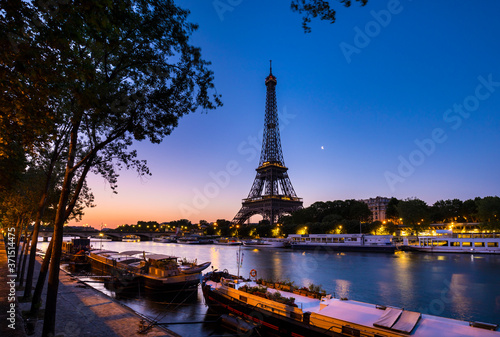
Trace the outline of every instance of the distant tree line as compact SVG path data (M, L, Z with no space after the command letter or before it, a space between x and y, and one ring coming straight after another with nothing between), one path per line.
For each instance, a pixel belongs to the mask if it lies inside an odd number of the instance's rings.
M399 200L391 197L386 214L387 219L396 222L401 222L414 228L423 228L434 223L477 223L481 229L490 230L500 230L500 198L497 196L488 196L483 198L478 197L462 201L458 199L439 200L430 206L423 201L417 198L408 198L404 200Z
M280 220L283 226L282 230L284 234L294 234L298 233L307 234L335 233L339 234L344 233L367 233L374 232L381 224L371 222L372 213L369 209L367 204L361 201L351 199L349 200L319 201L314 203L308 207L298 210L291 215L282 217Z

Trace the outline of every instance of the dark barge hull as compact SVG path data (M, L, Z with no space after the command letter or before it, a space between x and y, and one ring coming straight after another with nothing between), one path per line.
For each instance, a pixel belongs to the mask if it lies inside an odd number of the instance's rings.
M200 282L199 278L196 280L190 281L186 281L175 283L163 283L160 279L156 279L147 277L143 277L142 280L145 288L150 290L159 291L167 291L165 290L171 291L186 292L197 291L198 285Z
M94 260L91 256L87 257L91 267L92 272L98 275L108 275L113 276L113 280L111 282L115 290L125 291L126 290L137 290L142 285L141 282L140 277L132 273L122 271L118 269L114 266L95 259Z
M301 321L293 319L270 312L254 306L248 306L243 303L231 299L211 290L211 287L202 283L202 289L205 301L211 310L220 315L231 313L237 316L257 324L259 331L265 332L266 336L281 336L304 337L335 337L354 336L351 334L341 334L312 326L307 323L308 316L304 314Z
M390 253L394 253L397 248L394 246L368 246L370 245L362 246L351 246L329 245L324 245L302 244L292 244L292 249L303 250L311 250L321 252L359 252Z

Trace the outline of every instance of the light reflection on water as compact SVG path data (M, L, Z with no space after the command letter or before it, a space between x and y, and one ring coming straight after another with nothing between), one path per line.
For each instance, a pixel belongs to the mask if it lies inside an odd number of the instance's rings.
M389 305L436 315L466 320L476 320L500 324L500 289L498 281L500 277L500 255L431 254L399 252L395 254L352 253L321 253L274 249L259 249L242 247L245 259L239 273L247 278L251 269L256 269L259 278L291 280L298 286L307 286L311 283L322 286L327 292L337 296L377 304ZM195 259L199 262L211 261L214 268L221 270L226 269L232 273L237 274L236 259L237 246L171 244L152 242L103 242L103 248L116 251L139 250L178 256L182 258ZM187 321L205 321L213 318L205 316L206 310L200 291L197 297L188 300L178 299L168 301L158 298L145 300L143 296L131 296L121 299L125 304L152 318L161 317L162 322ZM206 323L186 326L174 325L168 327L183 336L206 336L214 332L213 325ZM93 241L94 246L99 247L100 243ZM46 247L48 243L43 243L41 248Z

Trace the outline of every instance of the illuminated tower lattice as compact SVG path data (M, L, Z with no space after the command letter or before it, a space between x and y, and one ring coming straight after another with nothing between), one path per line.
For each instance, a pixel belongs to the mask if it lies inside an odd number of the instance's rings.
M272 66L269 75L265 80L265 84L267 88L266 99L265 122L262 147L259 165L256 169L257 173L248 197L242 201L242 206L240 210L234 218L232 223L242 224L253 215L258 214L262 215L265 220L269 220L272 226L276 222L282 214L288 214L302 208L302 199L297 197L287 173L288 168L284 164L280 138L276 97L276 89L277 82L276 78L272 73Z

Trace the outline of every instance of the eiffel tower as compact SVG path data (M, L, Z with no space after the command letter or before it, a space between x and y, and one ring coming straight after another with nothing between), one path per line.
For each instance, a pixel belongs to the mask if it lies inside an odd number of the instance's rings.
M302 207L302 199L297 197L287 173L288 168L284 164L279 131L277 106L276 99L276 91L277 79L272 73L272 63L270 63L270 75L265 80L265 84L267 88L266 99L265 122L259 167L256 169L257 173L248 197L242 201L242 207L234 218L232 223L242 224L253 215L258 214L262 215L264 219L269 221L271 225L275 224L281 215L294 212Z

